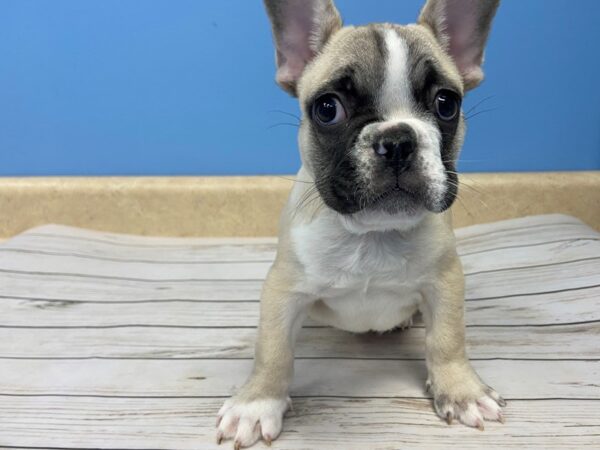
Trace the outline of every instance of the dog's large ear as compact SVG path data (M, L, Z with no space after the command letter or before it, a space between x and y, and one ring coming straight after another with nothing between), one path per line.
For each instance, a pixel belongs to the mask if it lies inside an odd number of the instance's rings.
M422 10L418 22L427 27L433 32L437 40L452 58L461 73L465 90L474 89L483 79L484 75L481 67L483 63L485 45L491 28L491 23L501 0L428 0Z
M342 27L342 22L338 12L331 0L265 0L266 9L272 24L273 35L275 43L277 72L276 81L283 89L292 95L296 96L297 83L307 63L320 51L332 34Z

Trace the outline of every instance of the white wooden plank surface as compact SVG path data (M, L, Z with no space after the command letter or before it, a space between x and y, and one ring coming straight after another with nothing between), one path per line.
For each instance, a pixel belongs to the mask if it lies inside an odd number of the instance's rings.
M77 241L63 235L32 234L19 235L0 246L0 253L29 255L34 254L44 256L69 258L77 260L86 259L111 262L110 268L117 269L123 264L197 265L271 262L275 254L275 244L195 245L170 247L160 246L161 251L159 256L156 251L156 246L131 247L124 241L117 246L113 243L86 239L82 245L83 235ZM542 255L551 258L556 255L555 249L560 249L562 260L571 253L576 257L581 257L588 243L600 241L596 232L583 227L566 234L563 226L557 230L557 235L548 241L547 233L528 237L528 243L524 246L513 248L511 254L515 263L522 259L526 262L532 258L531 249L535 247L535 261L542 260ZM513 231L502 237L507 241L503 246L504 240L495 238L491 240L487 234L478 239L458 239L460 252L464 257L463 262L478 261L481 254L486 253L485 258L479 260L485 263L492 264L504 261L489 257L505 250L519 238L524 232L517 233ZM563 253L571 248L573 252Z
M0 326L9 327L42 327L47 326L70 327L163 326L194 327L222 327L255 326L258 321L259 305L258 301L233 303L220 301L200 302L172 301L168 302L122 303L86 303L53 301L53 302L26 300L10 297L2 299L3 305ZM522 297L495 298L467 302L466 323L470 326L512 325L512 326L562 324L600 320L600 309L598 305L600 286L594 288ZM306 326L317 326L317 322L307 321Z
M242 383L250 370L260 288L275 251L275 239L246 240L155 238L109 234L52 225L33 230L0 244L0 447L75 448L214 448L214 415L223 399ZM403 333L354 335L309 323L299 338L294 388L296 415L289 418L277 448L572 448L600 448L600 235L569 216L538 216L457 230L459 249L467 275L467 314L469 351L480 374L510 400L506 425L489 424L486 433L445 425L436 418L423 391L425 372L422 349L424 330L418 320L414 328Z
M276 449L311 450L320 449L393 450L408 448L428 450L463 449L598 449L600 429L600 403L596 401L553 400L535 401L510 401L505 416L507 424L487 423L485 433L457 425L448 426L432 414L429 400L403 399L378 399L295 398L294 411L287 414L282 435L272 447ZM230 449L230 445L217 446L214 441L214 413L221 405L222 399L134 399L53 397L35 398L0 397L0 445L6 444L32 447L83 448L179 449L202 450ZM268 449L264 444L257 444L258 449Z
M0 328L0 358L190 358L253 358L256 330L252 328L184 328L124 327L111 329L78 328L61 330L49 329L30 329ZM600 359L600 326L594 323L553 327L472 327L467 330L468 353L472 359L492 358L517 359ZM422 359L424 355L424 328L415 328L381 335L373 333L355 334L331 328L304 329L299 336L296 349L296 357L323 358L327 357L389 359Z
M36 253L32 250L25 252L5 247L2 253L6 256L0 260L0 272L36 274L40 276L83 277L111 280L128 280L142 283L173 282L186 282L200 280L251 280L264 279L272 261L266 260L247 262L185 262L172 260L165 263L161 261L159 254L152 260L114 258L110 259L56 252ZM519 277L522 268L528 268L527 272L533 271L541 276L556 270L557 265L564 266L566 270L574 270L596 273L600 265L600 259L597 255L597 250L600 246L600 241L579 240L572 242L552 243L545 246L537 246L534 252L527 248L517 248L512 250L510 259L497 257L498 250L491 256L486 253L471 253L462 259L466 277L494 274L506 278L503 272L510 272ZM91 260L94 264L83 264ZM570 269L569 266L576 266L576 269Z
M223 280L217 283L209 281L165 282L146 283L127 280L114 279L109 282L103 279L78 277L48 276L28 273L0 272L0 298L10 298L66 300L90 302L127 303L144 301L165 300L258 300L263 281L233 281ZM39 289L40 283L43 283L44 289Z
M298 450L327 449L396 449L400 448L431 449L535 448L540 449L593 449L598 441L600 410L597 402L548 400L544 401L511 401L506 413L506 425L488 424L484 433L456 425L448 426L431 413L431 406L428 400L380 399L296 398L294 402L294 412L288 413L284 426L284 432L273 448ZM26 398L0 398L0 445L6 442L20 446L75 448L112 448L205 449L230 448L214 444L214 411L220 407L222 399L123 399L46 397L43 403ZM267 448L263 443L256 448Z
M0 393L25 394L133 396L225 396L245 381L252 368L252 360L170 360L12 360L0 367ZM424 389L426 374L424 361L392 360L298 359L295 364L295 380L290 394L298 396L365 396L422 398L426 396ZM480 360L472 362L479 374L507 398L573 398L600 399L600 361L564 361Z

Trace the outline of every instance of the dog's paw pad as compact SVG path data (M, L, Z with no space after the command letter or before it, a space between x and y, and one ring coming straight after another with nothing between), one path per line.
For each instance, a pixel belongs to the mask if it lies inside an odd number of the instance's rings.
M217 424L217 444L229 439L233 439L235 450L254 445L261 437L268 445L281 434L283 416L290 407L291 403L290 399L264 399L249 401L242 401L234 398L227 400L218 413Z
M502 408L506 403L494 390L495 397L488 392L484 395L465 400L451 400L449 396L441 395L437 396L434 403L437 414L449 424L456 420L468 426L477 428L483 432L485 420L504 423Z

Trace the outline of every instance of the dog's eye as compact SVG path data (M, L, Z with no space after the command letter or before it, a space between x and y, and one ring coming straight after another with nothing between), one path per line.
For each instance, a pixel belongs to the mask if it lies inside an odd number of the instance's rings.
M446 121L450 121L456 118L459 112L459 101L458 97L454 92L447 90L442 89L438 92L436 96L435 103L435 108L437 116L442 120Z
M318 98L313 105L313 117L319 124L327 126L336 124L346 119L346 112L340 100L335 95L327 94Z

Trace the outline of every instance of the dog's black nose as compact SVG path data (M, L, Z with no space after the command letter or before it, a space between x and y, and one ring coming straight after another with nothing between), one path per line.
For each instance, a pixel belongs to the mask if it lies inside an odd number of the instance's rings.
M390 165L397 169L407 170L410 165L414 153L416 149L416 135L412 128L406 125L404 125L390 130L378 139L373 145L374 152L378 157L385 158Z
M376 154L389 160L396 160L398 161L406 159L414 152L414 143L409 140L396 141L392 140L383 140L373 145Z

